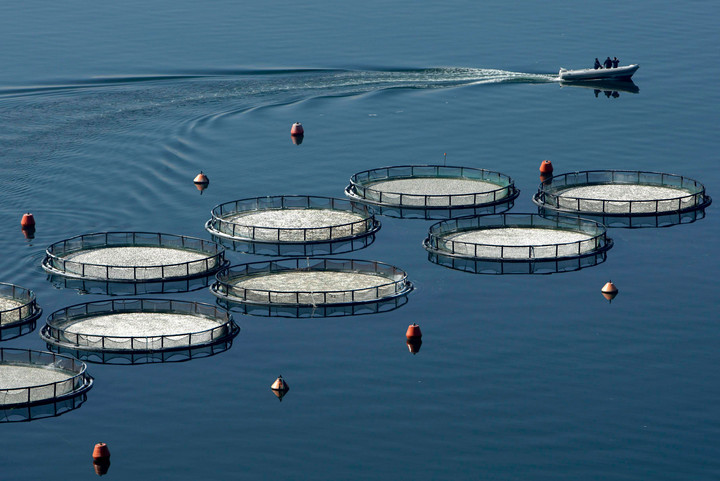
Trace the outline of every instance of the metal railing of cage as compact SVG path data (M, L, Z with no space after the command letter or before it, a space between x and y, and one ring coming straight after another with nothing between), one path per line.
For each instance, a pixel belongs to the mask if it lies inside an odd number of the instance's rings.
M46 324L41 330L41 337L48 343L79 350L124 352L128 351L141 352L168 351L209 345L224 341L233 337L239 332L239 328L228 311L209 304L179 300L143 298L139 299L115 299L72 305L49 314ZM218 321L219 325L208 329L187 333L179 333L145 336L126 336L91 334L66 331L62 326L80 318L109 314L128 313L132 312L168 313L194 315Z
M623 215L635 215L639 216L656 215L672 212L679 212L698 209L706 207L712 201L705 193L705 187L697 181L680 175L655 172L612 170L598 170L567 173L555 176L542 182L537 193L533 197L533 201L540 206L562 211L612 216ZM645 185L686 190L688 195L641 200L620 200L566 196L561 191L578 186L605 185Z
M366 206L359 205L348 200L328 197L310 196L275 196L256 198L242 199L218 205L211 210L211 218L206 224L206 229L213 234L223 237L238 239L246 239L253 242L286 243L313 243L344 240L373 234L380 228L380 224ZM228 220L228 217L239 214L273 210L311 210L325 209L349 212L363 216L363 219L356 221L317 227L281 227L244 224L235 220Z
M537 214L504 214L479 217L470 217L446 220L432 225L429 230L428 236L423 243L427 250L449 256L506 261L525 261L539 259L545 260L578 257L608 250L613 244L611 239L607 237L605 227L593 221L580 218L569 217L545 218ZM545 244L507 245L489 244L449 240L445 236L473 230L488 229L491 228L542 228L577 232L591 236L589 238L569 242ZM499 252L496 256L480 255L479 250ZM555 251L550 255L538 255L539 251ZM526 251L526 255L517 255ZM514 255L505 255L510 252Z
M0 311L0 328L6 328L33 321L40 317L43 311L39 307L34 292L28 289L8 283L0 283L0 298L3 298L21 303L20 305L6 309Z
M227 265L224 248L217 243L202 239L171 234L140 232L106 232L80 235L50 245L46 250L46 255L42 265L45 270L68 276L122 282L144 282L158 280L182 279L192 277L210 275ZM181 249L209 255L208 257L179 263L147 266L119 266L79 262L66 259L63 256L85 250L108 247L156 247ZM103 272L105 276L89 275L89 270ZM124 276L111 275L111 271L117 273L130 273ZM138 274L143 272L150 275L143 276Z
M350 179L350 190L345 192L354 194L365 202L376 203L382 205L391 205L429 209L436 208L454 208L483 205L489 205L506 202L513 200L519 195L519 190L515 188L513 180L508 176L498 172L466 167L421 165L400 166L386 167L364 171L354 174ZM476 193L454 194L412 194L382 191L363 185L369 182L377 182L385 180L411 179L412 178L459 178L493 183L500 186L498 189Z
M68 356L47 352L9 348L0 348L0 365L5 364L39 366L52 366L60 370L76 373L67 379L31 386L12 388L0 388L0 408L5 409L15 406L25 406L43 404L64 399L84 393L92 386L93 378L86 373L86 364ZM15 402L6 402L12 398ZM69 386L69 388L60 386Z
M214 294L240 302L273 305L335 305L372 302L405 294L414 288L404 271L396 267L381 262L349 259L302 259L294 258L250 263L229 267L216 274L216 282L211 289ZM235 285L239 279L246 278L262 273L266 274L286 272L289 271L343 271L372 274L391 279L390 281L367 288L318 291L280 291L267 289L243 288ZM313 265L300 266L301 261L314 262ZM316 300L319 295L322 300Z

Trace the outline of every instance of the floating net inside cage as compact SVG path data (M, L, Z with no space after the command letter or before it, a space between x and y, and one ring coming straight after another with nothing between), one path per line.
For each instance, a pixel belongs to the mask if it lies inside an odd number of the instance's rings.
M379 206L424 209L457 209L487 206L509 202L515 199L519 194L512 179L504 174L477 168L431 165L419 165L415 166L398 166L378 168L357 173L351 177L350 184L345 190L346 195L352 199Z
M223 247L214 242L192 237L171 234L138 232L107 232L76 236L48 246L42 267L50 273L74 278L120 282L141 282L164 281L206 276L214 273L226 265Z
M588 256L605 251L612 247L612 240L606 236L606 227L599 223L575 217L565 217L545 218L536 214L503 214L497 215L446 220L432 225L423 246L430 252L452 257L510 262L525 262L537 260L554 260Z
M211 287L212 292L221 299L242 304L285 306L311 306L315 307L370 303L407 295L413 287L404 271L396 267L381 262L347 259L311 258L303 259L293 258L243 264L224 269L216 275L217 282Z
M21 327L33 323L41 315L42 311L37 304L35 295L32 291L22 287L7 283L0 283L0 340L7 339L25 333Z
M86 373L86 364L67 356L46 352L18 349L0 348L0 409L54 402L83 394L92 386L93 378Z
M52 313L41 331L41 337L49 344L66 349L91 351L130 352L168 351L196 347L225 342L236 335L239 329L228 312L215 306L196 302L164 299L114 299L74 305Z
M219 237L256 243L310 243L333 242L368 236L374 233L380 228L380 224L366 206L357 204L344 199L312 196L274 196L238 200L218 205L211 212L212 217L206 224L206 229L212 234Z
M711 203L711 198L706 195L704 186L695 180L680 175L652 172L603 170L568 173L555 176L542 182L533 200L539 207L562 212L606 216L657 216L670 213L685 212L702 209Z

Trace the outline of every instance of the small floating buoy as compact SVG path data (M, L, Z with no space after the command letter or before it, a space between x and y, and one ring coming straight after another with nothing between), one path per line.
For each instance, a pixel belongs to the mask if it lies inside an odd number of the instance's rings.
M413 324L409 326L406 332L406 337L408 340L415 339L419 339L423 336L422 335L419 325L418 326L415 322Z
M418 353L422 344L422 340L419 338L410 338L408 339L407 340L407 345L410 353L414 355Z
M292 125L291 130L291 136L303 136L304 134L304 129L301 123L300 122L296 122Z
M94 447L92 456L94 460L98 460L107 459L109 460L110 456L110 452L108 447L106 443L97 443Z
M281 402L282 399L289 390L289 386L280 374L271 387L274 394L278 397Z
M605 284L601 290L602 295L609 301L615 298L619 292L616 286L610 281Z
M34 217L32 213L25 213L22 218L21 221L21 227L24 229L35 228L35 222Z
M552 163L548 160L543 160L541 164L539 169L541 173L541 174L550 175L553 173L553 167Z
M194 184L199 185L203 185L207 186L209 184L209 180L207 176L201 171L194 179Z

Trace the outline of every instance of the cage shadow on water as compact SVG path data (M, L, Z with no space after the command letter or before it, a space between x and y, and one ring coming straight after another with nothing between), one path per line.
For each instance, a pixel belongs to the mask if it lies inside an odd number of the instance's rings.
M266 256L287 257L309 257L327 255L343 254L366 248L374 242L376 237L374 233L363 237L353 239L329 242L297 243L265 243L241 241L222 237L212 236L213 240L226 248L240 253Z
M521 274L544 275L556 273L570 272L598 265L606 261L608 254L604 251L572 259L566 259L523 261L498 261L453 257L434 252L428 252L428 260L433 263L450 269L477 274L502 275Z
M27 422L42 418L56 417L79 408L87 399L87 395L84 393L71 398L38 405L16 407L7 409L0 409L0 423Z
M170 281L154 281L138 283L95 280L90 280L71 278L56 274L49 274L47 280L57 289L70 289L75 290L80 294L94 294L116 296L180 293L196 291L210 286L214 280L214 276L197 277Z

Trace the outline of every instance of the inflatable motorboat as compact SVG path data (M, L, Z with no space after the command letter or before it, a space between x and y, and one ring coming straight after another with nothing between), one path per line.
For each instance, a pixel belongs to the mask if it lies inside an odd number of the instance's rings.
M613 68L603 68L593 69L595 68L576 70L569 70L561 68L559 72L559 76L560 80L567 81L605 80L630 80L632 76L640 66L636 64L625 66L621 66Z

